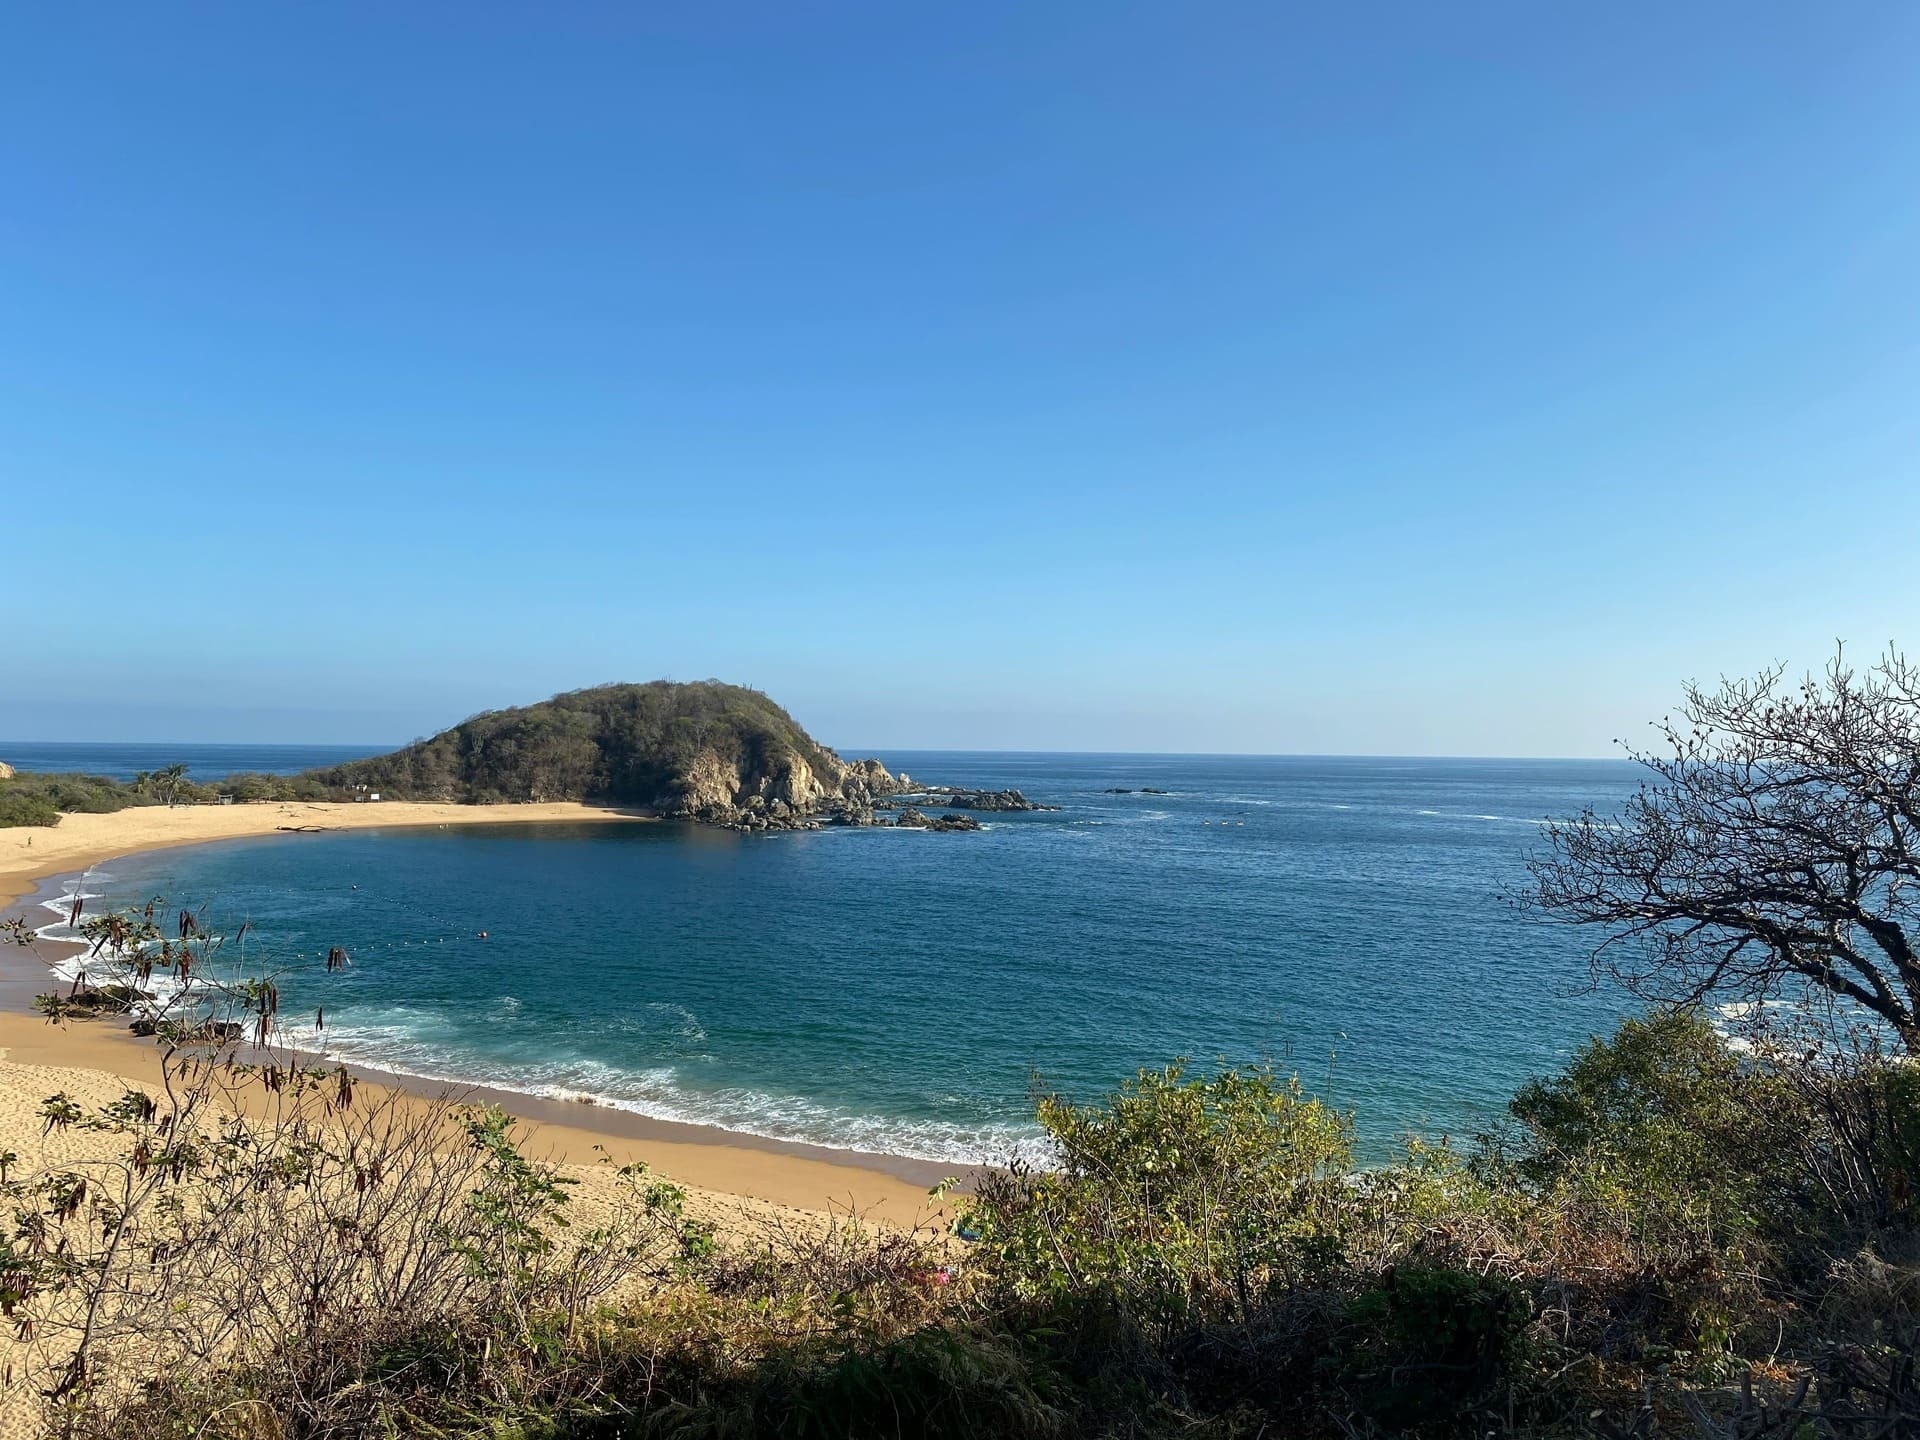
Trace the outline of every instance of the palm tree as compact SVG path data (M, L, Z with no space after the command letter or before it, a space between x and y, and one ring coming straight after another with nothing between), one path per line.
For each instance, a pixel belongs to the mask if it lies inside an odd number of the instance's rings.
M157 794L170 807L174 804L185 782L184 778L189 766L177 763L154 773L152 779Z

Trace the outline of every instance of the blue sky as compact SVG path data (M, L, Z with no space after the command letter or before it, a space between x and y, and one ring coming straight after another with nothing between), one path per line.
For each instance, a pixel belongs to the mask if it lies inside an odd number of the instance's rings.
M0 582L0 738L399 742L484 708L612 679L721 677L761 686L843 746L1594 755L1668 706L1683 679L1919 639L1920 413L1920 12L1909 6L1103 4L15 6L0 29L0 497L11 557Z

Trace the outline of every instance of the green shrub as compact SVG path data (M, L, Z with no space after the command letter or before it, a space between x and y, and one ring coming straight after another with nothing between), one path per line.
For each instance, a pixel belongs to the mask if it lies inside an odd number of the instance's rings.
M1760 1230L1789 1181L1789 1128L1800 1122L1802 1109L1775 1075L1735 1053L1697 1010L1668 1010L1624 1021L1613 1036L1589 1042L1560 1076L1527 1083L1508 1107L1525 1131L1514 1161L1521 1176L1537 1186L1567 1186L1593 1205L1629 1219L1631 1228L1647 1241L1709 1246Z
M0 781L0 828L27 826L51 827L58 824L61 817L58 809L50 800L29 790L21 790L14 781Z
M1057 1168L1044 1174L1017 1169L983 1179L969 1217L998 1265L997 1275L1019 1296L1100 1295L1140 1322L1165 1329L1190 1320L1248 1314L1269 1294L1331 1271L1341 1260L1350 1203L1351 1117L1304 1096L1298 1081L1262 1068L1229 1069L1209 1078L1191 1079L1179 1065L1141 1073L1100 1106L1080 1108L1054 1095L1040 1099L1037 1113L1057 1152Z

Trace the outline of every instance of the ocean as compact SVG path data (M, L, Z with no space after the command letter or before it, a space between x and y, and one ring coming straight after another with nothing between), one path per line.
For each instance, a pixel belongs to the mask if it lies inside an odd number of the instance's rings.
M390 750L395 746L283 745L46 742L0 741L0 759L21 771L87 773L129 782L137 773L156 771L177 763L188 766L187 778L198 783L218 779L234 773L294 774L309 769L327 768Z
M217 930L252 921L251 959L285 967L283 1015L326 1014L324 1041L335 1054L390 1070L565 1096L783 1139L965 1163L1035 1152L1034 1085L1093 1101L1142 1065L1265 1062L1298 1072L1309 1089L1354 1112L1363 1158L1385 1159L1405 1134L1465 1136L1494 1122L1517 1084L1551 1070L1631 1007L1621 994L1588 981L1590 935L1547 923L1507 905L1542 817L1621 802L1634 780L1623 762L880 752L889 768L949 784L1017 788L1060 811L987 816L979 834L846 829L750 836L674 824L368 831L276 836L124 858L88 879L102 903L204 905ZM335 944L353 955L348 973L325 975L319 960Z

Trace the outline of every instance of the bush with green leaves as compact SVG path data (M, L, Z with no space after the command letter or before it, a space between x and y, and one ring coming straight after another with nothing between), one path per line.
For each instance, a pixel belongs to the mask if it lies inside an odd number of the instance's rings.
M1352 1118L1305 1094L1298 1080L1260 1067L1226 1069L1212 1076L1191 1079L1179 1065L1141 1072L1101 1105L1081 1107L1053 1094L1040 1099L1036 1110L1054 1149L1054 1166L1043 1171L1017 1167L983 1177L966 1220L996 1261L1000 1278L1017 1294L1031 1298L1097 1294L1140 1323L1164 1330L1199 1319L1247 1315L1270 1294L1323 1275L1339 1264L1352 1208L1348 1180L1352 1156Z
M1668 1010L1624 1021L1612 1036L1591 1040L1559 1076L1530 1082L1518 1091L1508 1107L1523 1131L1512 1155L1520 1175L1537 1186L1574 1186L1590 1201L1625 1218L1642 1236L1710 1245L1761 1229L1769 1202L1777 1198L1789 1160L1777 1126L1799 1110L1775 1074L1734 1051L1697 1010Z
M61 810L51 799L29 787L22 787L17 780L0 780L0 828L29 826L50 827L58 824L61 817Z

